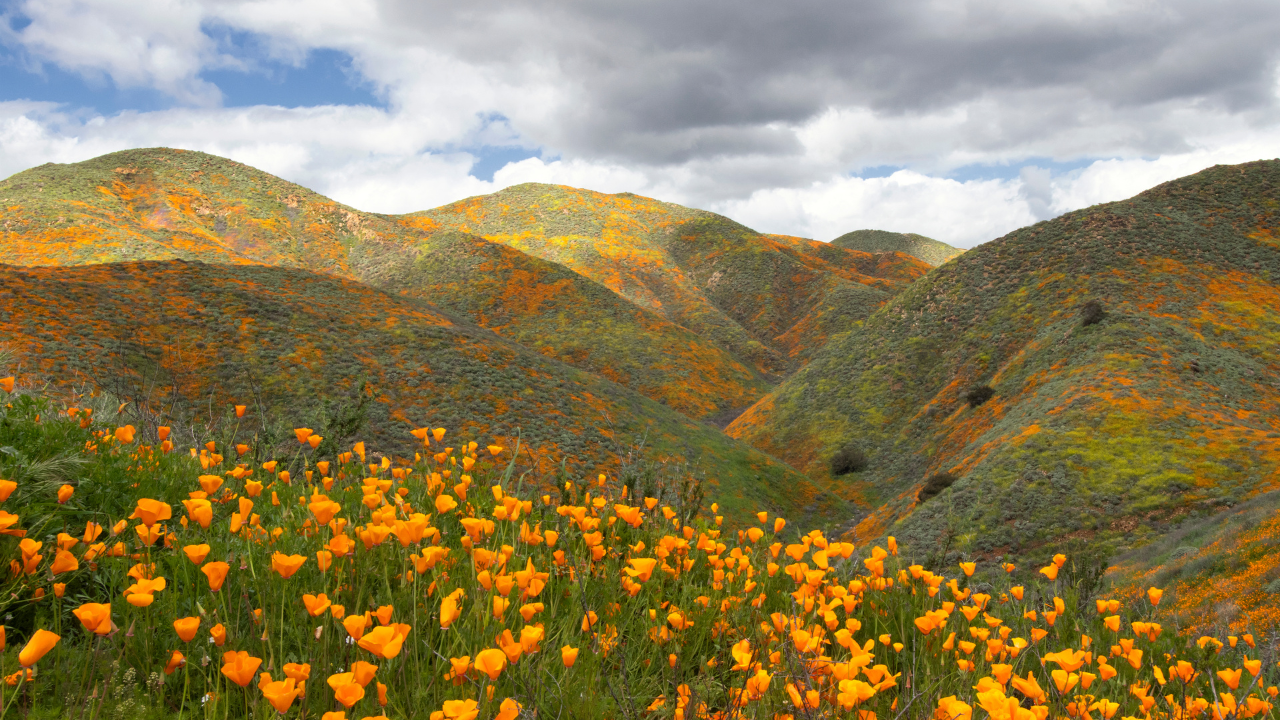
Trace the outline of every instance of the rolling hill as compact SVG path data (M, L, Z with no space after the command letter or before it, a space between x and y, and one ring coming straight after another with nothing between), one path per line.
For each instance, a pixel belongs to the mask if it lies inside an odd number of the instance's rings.
M916 258L932 266L939 266L965 251L937 240L913 233L901 233L879 230L864 229L847 233L831 241L832 245L852 250L871 253L890 252L899 252Z
M770 385L719 345L605 290L594 282L554 264L477 239L466 240L425 218L383 216L359 211L245 165L203 153L162 149L123 151L73 165L43 165L0 182L0 240L7 263L26 266L73 265L134 260L180 260L228 264L260 264L321 272L428 299L552 357L609 377L696 418L736 413L756 401Z
M204 425L225 417L227 404L236 401L252 407L247 424L273 416L297 425L260 428L264 438L290 437L290 428L308 423L322 433L340 413L336 408L373 394L367 410L373 450L409 455L418 444L409 432L418 426L446 427L454 438L515 447L517 433L525 450L519 464L551 483L562 461L577 475L618 471L619 460L643 437L653 459L702 469L708 473L708 497L719 500L730 517L763 505L797 518L830 514L829 502L813 484L772 458L615 383L544 357L413 298L400 297L347 279L291 268L202 264L175 260L50 267L0 266L0 335L20 366L21 376L42 378L63 390L101 388L133 401L142 412L163 411L187 425Z
M1280 485L1280 189L1280 160L1222 166L1154 188L1130 200L1089 208L1019 230L962 254L897 295L856 330L833 338L806 366L736 420L726 432L790 462L819 482L831 481L829 458L848 445L868 455L868 469L841 478L869 512L855 529L863 539L889 530L913 547L935 547L933 560L1045 553L1050 544L1074 540L1099 552L1152 540L1189 512L1223 508ZM934 500L916 501L925 479L943 471L960 478ZM973 390L986 386L994 392L988 401Z
M562 265L601 284L640 307L657 313L722 347L762 374L776 379L803 363L808 354L825 342L832 327L865 315L927 271L929 266L903 254L874 255L798 238L761 234L721 216L625 193L610 195L566 187L528 183L408 216L485 238ZM819 317L829 313L836 319L825 322Z

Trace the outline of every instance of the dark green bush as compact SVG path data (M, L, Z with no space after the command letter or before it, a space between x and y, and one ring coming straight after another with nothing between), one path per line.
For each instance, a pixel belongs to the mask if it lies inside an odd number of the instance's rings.
M860 472L866 469L869 463L867 457L863 451L851 444L841 448L831 457L830 464L832 476L838 476L850 473Z
M1082 326L1089 326L1100 322L1106 317L1106 313L1101 303L1096 300L1090 300L1082 305L1080 311L1082 322Z
M995 394L994 389L987 385L981 385L970 388L963 396L965 400L970 406L975 408L991 399Z
M922 503L937 495L956 482L959 478L953 474L948 472L940 472L929 477L926 481L924 486L919 492L917 496L918 501Z

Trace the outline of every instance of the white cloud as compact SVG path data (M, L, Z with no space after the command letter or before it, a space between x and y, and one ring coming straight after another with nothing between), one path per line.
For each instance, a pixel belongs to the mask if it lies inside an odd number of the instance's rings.
M24 0L0 16L0 40L31 62L46 63L121 87L155 89L177 100L176 109L102 116L80 108L0 101L0 176L45 162L69 162L120 149L162 145L203 150L246 162L362 209L385 212L418 210L520 182L554 182L610 192L628 191L721 212L761 230L828 239L866 226L916 232L967 247L1060 212L1133 195L1147 187L1215 164L1280 156L1280 55L1268 39L1280 30L1280 8L1271 0L1229 0L1215 9L1194 0L1104 2L1100 0L1034 3L992 0L815 3L799 9L746 0L729 21L711 6L668 0L637 6L421 0ZM346 106L219 108L220 92L200 76L211 68L250 68L265 59L239 56L214 38L224 31L250 34L270 59L297 66L313 48L339 49L388 102L388 108ZM492 184L469 176L470 148L519 145L542 153L496 171ZM946 175L977 164L999 179L952 181ZM883 179L849 176L879 165L906 169ZM1091 161L1085 168L1056 175L1044 166Z

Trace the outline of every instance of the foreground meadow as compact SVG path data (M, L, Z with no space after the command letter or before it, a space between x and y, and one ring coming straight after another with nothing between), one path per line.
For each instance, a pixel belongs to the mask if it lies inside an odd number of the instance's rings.
M890 538L881 546L857 547L814 531L803 534L765 511L749 526L731 528L693 504L678 485L625 486L604 475L545 487L513 473L515 449L452 436L447 428L418 428L404 458L374 456L359 442L332 452L312 429L297 428L287 444L256 444L237 421L245 408L228 407L226 422L202 438L190 429L123 424L98 398L70 408L43 396L15 392L13 377L0 380L0 552L4 553L1 717L133 718L138 717L501 720L520 718L1009 718L1274 718L1277 673L1264 636L1194 637L1157 623L1158 587L1134 597L1083 596L1064 555L1042 568L923 568Z

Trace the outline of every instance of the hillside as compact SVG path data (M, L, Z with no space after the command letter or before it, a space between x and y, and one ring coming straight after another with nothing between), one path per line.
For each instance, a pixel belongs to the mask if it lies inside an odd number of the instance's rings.
M443 228L425 218L400 218L360 212L246 165L203 153L161 149L124 151L71 165L43 165L0 182L0 241L7 263L26 266L73 265L130 260L180 260L233 264L261 264L322 272L425 299L546 354L586 370L600 373L695 418L734 414L757 400L769 385L720 346L555 264L479 240L440 235Z
M657 313L722 347L760 373L777 377L802 364L808 354L825 342L832 326L843 327L846 319L866 317L877 305L929 270L925 264L903 255L875 256L804 239L760 234L721 216L629 194L610 195L566 187L528 183L410 216L485 238L562 265L601 284L640 307ZM840 319L825 323L818 317L829 313Z
M1271 491L1216 513L1193 511L1157 541L1116 557L1107 575L1123 593L1150 586L1164 587L1170 602L1161 605L1161 621L1179 623L1195 632L1233 634L1280 627L1280 492Z
M963 253L964 251L937 240L913 233L901 233L879 230L864 229L847 233L831 241L831 245L852 250L871 253L898 252L911 256L933 266L938 266Z
M1280 222L1280 161L1214 168L1155 188L1129 200L1077 211L983 244L932 272L872 315L859 330L832 339L809 364L732 424L726 431L786 460L820 482L830 480L829 459L838 449L851 444L869 456L868 469L842 478L871 513L856 529L863 538L888 530L916 547L933 547L932 559L952 563L957 557L1047 552L1049 542L1077 541L1098 550L1142 544L1191 511L1224 507L1280 485ZM961 478L934 500L916 503L924 479L944 470ZM965 394L985 384L995 391L991 400L971 407ZM1094 324L1085 321L1087 303L1098 302L1104 314Z
M0 335L25 376L38 375L62 390L98 387L132 400L144 414L163 413L184 425L202 427L224 417L233 400L252 407L244 422L255 426L275 416L287 427L261 426L262 439L290 436L289 428L308 423L322 434L343 414L336 408L358 402L365 380L376 401L369 404L370 449L411 455L417 442L410 429L429 426L514 448L518 431L524 450L519 463L548 483L563 459L577 476L617 471L619 456L642 437L647 439L650 458L707 472L709 500L718 499L732 518L761 505L799 517L829 515L830 509L812 484L772 459L670 409L600 377L551 360L479 328L455 320L430 305L347 280L289 268L217 265L173 261L29 268L0 265Z

